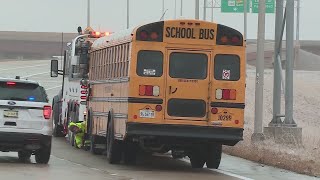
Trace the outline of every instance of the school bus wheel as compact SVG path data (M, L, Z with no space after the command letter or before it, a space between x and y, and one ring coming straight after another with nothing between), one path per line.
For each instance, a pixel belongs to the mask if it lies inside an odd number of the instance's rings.
M204 149L200 146L196 146L192 148L191 153L189 159L190 157L190 160L192 168L203 168L204 165L206 161L205 153Z
M126 141L124 145L125 146L124 149L124 163L129 165L133 165L136 164L137 154L139 148L138 144L135 143L131 141Z
M221 161L222 149L222 145L220 144L211 144L209 145L208 146L208 150L206 160L206 164L207 168L214 169L218 169L219 166Z
M114 136L114 122L113 115L112 111L111 111L108 116L108 120L107 135L107 158L109 163L112 164L116 164L120 163L122 156L122 152L121 143L120 141L115 139Z

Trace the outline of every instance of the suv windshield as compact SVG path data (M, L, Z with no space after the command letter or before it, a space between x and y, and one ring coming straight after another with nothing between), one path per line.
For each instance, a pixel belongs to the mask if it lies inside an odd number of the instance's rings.
M5 82L0 82L0 100L11 100L24 101L43 102L48 102L46 94L44 90L41 86L34 84L23 83L15 82L9 82L11 83Z

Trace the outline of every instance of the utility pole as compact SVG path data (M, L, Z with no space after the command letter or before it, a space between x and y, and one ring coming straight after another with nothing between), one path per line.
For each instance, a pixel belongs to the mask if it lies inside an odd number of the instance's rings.
M275 27L275 33L274 62L274 76L273 97L273 118L269 126L280 126L282 122L281 121L281 116L280 118L281 110L281 78L282 68L280 68L281 64L280 65L281 61L282 39L282 35L283 29L282 29L284 21L282 20L284 19L283 14L283 0L277 0L276 2L276 6Z
M196 1L195 4L195 19L199 20L199 0L194 0Z
M127 30L129 27L129 16L130 18L129 13L129 0L127 0Z
M175 6L174 15L174 19L178 18L177 17L176 15L177 7L177 0L175 0Z
M214 10L214 0L211 0L212 4L210 5L212 5L211 10L211 22L213 22L214 12L213 8Z
M287 51L286 56L286 71L285 92L285 110L286 116L284 122L285 126L295 127L297 126L293 119L293 72L294 52L294 0L287 0L287 4L286 7L287 11L286 24L286 47Z
M87 0L87 27L90 27L90 0Z
M182 18L183 14L183 0L181 0L180 7L180 15Z
M247 13L248 11L247 6L248 0L243 0L244 6L244 39L247 40Z
M297 0L297 13L296 28L296 39L298 45L299 43L299 39L300 41L299 35L300 37L300 0Z
M263 97L264 75L264 54L265 32L265 16L266 0L259 0L259 8L258 27L258 31L257 48L256 79L255 100L255 115L254 128L254 132L252 136L252 142L256 142L259 141L264 140L263 127Z
M203 20L206 20L206 12L207 4L207 0L204 0L203 14Z
M295 58L295 62L296 64L298 60L299 62L299 58L300 42L300 0L297 0L297 12L296 27L296 43Z

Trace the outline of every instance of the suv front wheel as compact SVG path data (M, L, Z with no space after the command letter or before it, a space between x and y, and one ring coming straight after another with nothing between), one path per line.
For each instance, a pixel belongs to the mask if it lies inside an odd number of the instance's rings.
M49 143L45 145L35 153L35 159L37 163L42 164L47 164L49 161L51 153L51 140L50 143Z

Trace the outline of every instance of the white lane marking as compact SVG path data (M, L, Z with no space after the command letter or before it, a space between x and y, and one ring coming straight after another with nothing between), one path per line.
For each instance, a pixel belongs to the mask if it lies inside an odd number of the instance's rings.
M230 176L244 180L255 180L250 178L249 178L235 174L222 170L218 169L211 169L209 170L224 174Z
M42 72L40 73L33 74L25 76L21 77L24 78L35 76L44 74L48 73L49 75L49 72Z
M209 169L209 170L217 172L222 174L226 174L225 175L237 178L244 180L255 180L250 178L249 178L235 174L233 174L233 173L218 169ZM186 159L180 159L185 162L190 163L190 161Z
M40 65L27 66L12 68L4 69L0 69L0 71L4 71L13 70L26 68L31 67L37 67L46 66L49 64L42 64Z
M60 84L59 86L51 87L52 88L48 88L45 90L50 90L58 88L62 87L61 86Z

